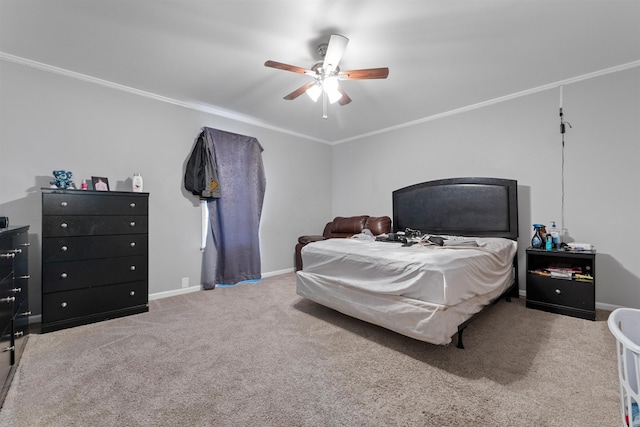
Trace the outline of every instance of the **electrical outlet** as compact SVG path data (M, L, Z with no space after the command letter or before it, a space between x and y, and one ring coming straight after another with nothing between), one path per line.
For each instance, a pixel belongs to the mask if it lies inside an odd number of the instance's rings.
M186 288L189 287L189 279L188 277L184 277L183 279L182 277L182 288Z

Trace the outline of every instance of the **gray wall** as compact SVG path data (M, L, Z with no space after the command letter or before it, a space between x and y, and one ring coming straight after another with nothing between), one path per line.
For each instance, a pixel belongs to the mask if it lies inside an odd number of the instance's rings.
M253 136L263 145L267 187L260 234L263 275L289 271L293 265L293 247L299 235L320 233L326 221L336 215L391 215L391 191L405 186L433 179L461 176L487 176L517 179L519 183L520 223L520 263L524 267L524 249L531 237L530 223L561 220L561 151L558 110L560 89L547 90L488 106L332 146L225 118L5 61L0 62L0 215L8 215L13 225L31 224L32 299L40 301L40 187L47 187L54 169L70 169L77 180L96 175L109 177L113 190L129 190L131 173L140 172L150 195L150 294L180 292L182 277L188 277L192 286L200 284L200 212L196 199L182 189L184 166L200 128L206 126ZM635 242L640 241L640 232L635 220L640 207L640 69L636 68L565 85L564 92L565 119L573 125L566 135L565 184L565 226L571 239L593 243L597 248L597 301L602 304L640 307L640 252Z
M435 179L463 176L481 176L517 179L519 184L519 253L521 289L524 289L524 249L530 242L533 222L548 224L552 219L566 227L569 240L592 243L596 248L596 300L603 305L640 307L640 229L638 222L640 202L640 67L563 85L564 118L573 126L565 135L565 165L564 224L562 224L562 155L559 122L560 88L537 92L503 102L334 146L333 153L333 215L344 215L352 213L391 214L391 191L408 185Z
M317 185L327 182L331 159L329 145L246 124L87 82L0 60L0 215L9 216L12 225L30 224L30 269L32 276L30 296L38 308L40 301L41 200L40 187L48 187L54 169L71 170L77 182L92 175L109 177L111 189L130 191L130 176L137 171L144 177L144 190L150 193L149 270L150 294L181 290L182 278L188 277L191 286L200 284L201 267L200 232L201 214L197 198L183 190L184 167L201 127L206 126L256 137L264 148L263 157L267 183L260 233L263 274L293 269L294 245L299 235L318 233L331 214L330 185Z

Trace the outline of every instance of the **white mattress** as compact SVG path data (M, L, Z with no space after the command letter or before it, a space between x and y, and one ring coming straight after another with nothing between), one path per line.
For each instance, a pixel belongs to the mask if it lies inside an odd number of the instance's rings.
M399 296L439 305L452 306L476 296L488 294L497 289L506 289L513 280L512 260L517 250L516 242L508 239L496 238L471 238L478 243L478 247L450 247L414 245L404 248L401 243L378 242L360 239L343 239L339 238L310 243L302 249L303 273L306 281L330 282L334 284L376 294Z
M386 328L418 340L443 345L448 344L460 325L503 293L513 282L512 260L516 253L516 242L507 239L477 238L478 248L457 247L453 248L435 247L403 247L398 243L375 242L352 239L334 239L308 244L302 251L304 269L297 272L297 294L348 315Z

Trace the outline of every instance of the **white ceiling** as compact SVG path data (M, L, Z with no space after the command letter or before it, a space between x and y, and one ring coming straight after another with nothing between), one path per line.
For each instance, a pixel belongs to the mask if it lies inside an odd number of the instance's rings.
M230 117L332 143L402 125L477 104L570 81L607 70L640 65L640 0L597 0L321 0L0 0L0 58L62 69L143 91ZM319 42L326 42L331 33L339 33L351 39L339 67L343 70L389 66L390 74L386 80L345 81L340 84L354 101L346 106L330 105L328 119L323 121L321 102L316 104L304 95L290 102L282 97L310 80L309 76L263 67L268 59L308 68L319 59L315 50Z

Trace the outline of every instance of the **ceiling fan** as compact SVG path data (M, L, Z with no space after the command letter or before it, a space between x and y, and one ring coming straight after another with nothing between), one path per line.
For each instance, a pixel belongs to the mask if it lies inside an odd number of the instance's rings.
M389 68L377 68L341 71L338 64L343 55L349 39L341 35L332 34L328 43L323 43L318 46L318 53L324 60L315 64L309 69L282 63L277 61L267 60L264 66L308 75L314 79L284 97L287 100L293 100L305 92L316 102L322 95L323 103L323 118L327 119L327 102L332 103L337 102L341 105L345 105L351 102L351 99L339 85L339 80L386 79L389 73Z

